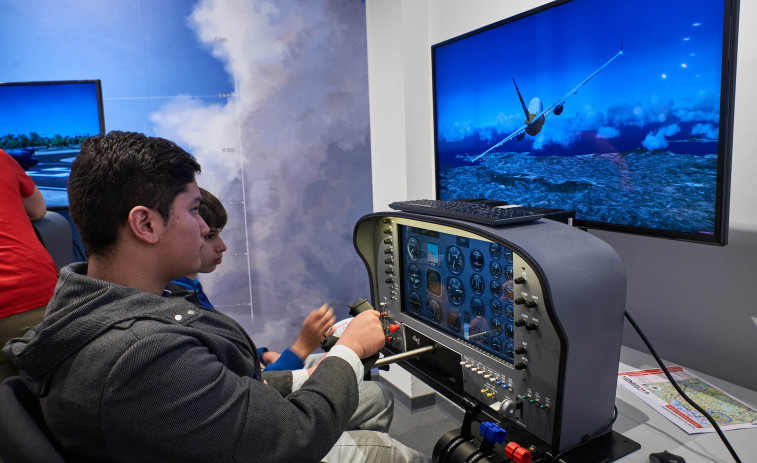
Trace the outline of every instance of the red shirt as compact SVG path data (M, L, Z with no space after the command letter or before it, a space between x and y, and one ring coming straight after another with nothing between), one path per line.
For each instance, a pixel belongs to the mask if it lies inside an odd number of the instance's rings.
M52 296L57 279L57 269L51 257L38 238L23 205L22 198L28 197L34 192L35 184L16 161L4 151L0 149L0 318L5 317L38 307L46 305Z

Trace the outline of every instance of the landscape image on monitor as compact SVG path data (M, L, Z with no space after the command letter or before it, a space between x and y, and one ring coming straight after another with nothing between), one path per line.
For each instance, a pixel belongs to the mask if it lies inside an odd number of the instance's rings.
M65 190L71 164L80 151L80 145L85 139L100 133L103 127L100 85L98 81L58 81L54 82L0 83L0 147L19 161L40 188Z
M515 18L432 47L433 62L438 199L486 198L531 206L576 210L576 220L712 236L717 228L722 173L724 133L722 116L724 9L723 1L688 0L654 1L573 0Z

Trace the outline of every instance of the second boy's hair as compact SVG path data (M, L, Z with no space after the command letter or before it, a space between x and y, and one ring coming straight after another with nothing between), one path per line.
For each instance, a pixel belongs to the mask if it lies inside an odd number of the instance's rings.
M175 198L187 190L187 186L195 180L195 174L201 171L199 163L187 152L171 141L154 137L148 137L140 133L113 131L107 134L91 137L82 143L80 153L72 164L68 185L69 209L73 221L77 226L88 255L103 255L109 252L116 243L119 231L126 223L130 211L137 206L144 206L158 211L164 221L168 221Z
M206 223L210 229L214 229L219 230L223 229L227 222L228 217L225 208L218 198L203 188L200 188L201 196L201 203L199 209L199 214Z

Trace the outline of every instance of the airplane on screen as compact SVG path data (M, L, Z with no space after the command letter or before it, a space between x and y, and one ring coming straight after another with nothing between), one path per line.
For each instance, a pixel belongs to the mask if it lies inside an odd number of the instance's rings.
M515 138L519 141L523 140L526 134L532 136L536 136L541 130L545 122L546 118L553 114L557 116L562 113L566 99L570 96L577 93L578 89L580 88L617 58L623 54L622 43L621 50L609 60L572 89L552 104L548 108L544 109L540 97L535 97L526 105L516 83L513 77L513 81L524 112L526 117L524 124L519 127L506 137L482 153L472 158L466 153L470 162L474 162L511 139Z

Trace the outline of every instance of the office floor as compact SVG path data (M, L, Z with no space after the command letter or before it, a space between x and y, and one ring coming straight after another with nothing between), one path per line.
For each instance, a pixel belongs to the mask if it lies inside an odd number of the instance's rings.
M442 407L436 406L431 406L411 412L404 404L395 399L394 417L388 433L402 443L426 454L430 457L437 442L445 433L460 426L460 421L453 418Z

